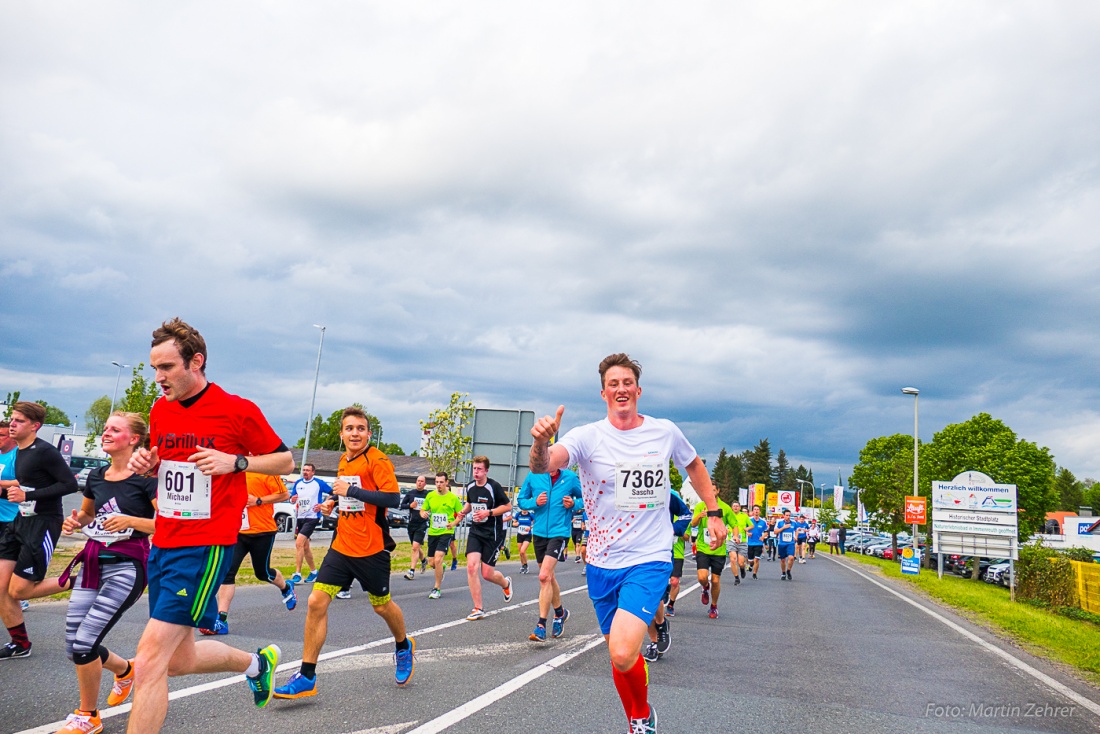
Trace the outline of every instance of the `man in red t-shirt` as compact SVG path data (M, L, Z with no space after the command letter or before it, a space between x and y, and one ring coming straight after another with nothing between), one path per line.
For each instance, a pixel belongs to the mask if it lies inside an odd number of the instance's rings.
M139 643L135 660L135 693L127 731L135 734L161 731L168 705L167 677L196 673L233 672L245 673L257 706L264 707L272 695L272 680L281 650L273 644L249 654L214 640L195 641L192 629L212 626L217 615L216 592L231 560L247 498L245 471L271 475L288 474L295 466L290 452L252 402L226 392L206 379L206 343L198 331L176 317L153 332L150 362L164 397L155 402L150 413L150 449L138 449L129 463L132 471L143 474L156 471L158 478L158 512L148 565L150 618Z

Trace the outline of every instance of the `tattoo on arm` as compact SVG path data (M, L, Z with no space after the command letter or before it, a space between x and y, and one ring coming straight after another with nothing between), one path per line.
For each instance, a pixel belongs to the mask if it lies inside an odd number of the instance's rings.
M549 465L549 444L545 443L536 443L531 446L529 459L530 469L533 473L539 474L543 474L547 473Z

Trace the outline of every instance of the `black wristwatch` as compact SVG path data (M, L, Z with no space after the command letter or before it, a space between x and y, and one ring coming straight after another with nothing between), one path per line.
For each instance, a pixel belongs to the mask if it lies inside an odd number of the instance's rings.
M246 471L249 465L249 462L247 457L243 455L237 455L234 466L234 473L240 473L238 472Z
M723 517L723 512L721 508L714 510L707 510L706 514L708 518L719 518Z

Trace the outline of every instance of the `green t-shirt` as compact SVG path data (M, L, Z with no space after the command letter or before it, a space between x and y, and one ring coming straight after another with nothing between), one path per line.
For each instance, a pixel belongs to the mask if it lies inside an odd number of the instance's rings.
M685 538L682 536L676 538L672 548L674 559L685 559Z
M733 513L734 522L730 524L731 532L729 539L741 543L747 543L748 539L748 531L752 525L750 517L744 512ZM738 531L737 536L735 539L732 530L735 527Z
M706 514L707 510L704 502L698 502L693 511L693 516L702 515L698 525L699 531L696 546L696 551L713 556L726 556L726 549L724 543L716 549L712 549L709 544L710 538L706 525L707 519ZM723 520L728 530L735 521L735 516L730 506L718 498L718 504L723 513Z
M451 534L455 531L447 526L463 508L463 503L452 491L442 495L437 491L432 491L425 498L421 509L427 513L429 525L428 536L435 536Z

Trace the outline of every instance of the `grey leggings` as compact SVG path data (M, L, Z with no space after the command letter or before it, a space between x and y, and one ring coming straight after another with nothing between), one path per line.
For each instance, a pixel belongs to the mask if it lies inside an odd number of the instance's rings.
M106 635L126 610L139 599L146 585L145 570L140 562L127 560L121 563L100 564L100 583L98 588L88 589L81 585L82 575L78 572L70 598L66 619L66 652L70 660L79 665L88 664L101 655L100 645Z

